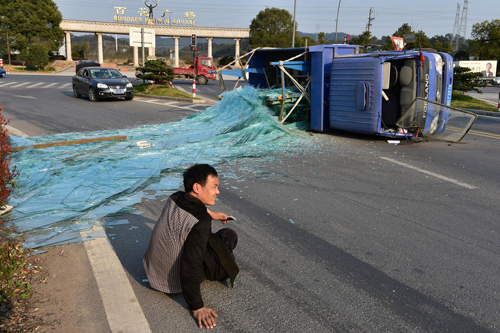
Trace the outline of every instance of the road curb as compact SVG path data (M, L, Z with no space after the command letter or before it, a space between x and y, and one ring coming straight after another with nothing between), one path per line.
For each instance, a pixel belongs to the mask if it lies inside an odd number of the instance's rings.
M83 242L97 283L108 321L110 327L112 332L118 332L151 333L151 329L147 320L138 301L123 267L105 233L103 227L99 226L95 226L92 230L104 235L104 237Z
M480 115L495 117L500 117L500 112L484 111L480 110L466 109L462 109L466 111L467 111Z
M29 137L27 134L9 125L7 125L5 126L9 134L13 134L12 135L24 138Z

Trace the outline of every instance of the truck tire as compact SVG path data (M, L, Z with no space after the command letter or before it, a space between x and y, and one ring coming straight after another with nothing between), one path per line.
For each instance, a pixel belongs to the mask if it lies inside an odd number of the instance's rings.
M205 76L198 76L197 80L198 84L203 85L207 84L208 80Z

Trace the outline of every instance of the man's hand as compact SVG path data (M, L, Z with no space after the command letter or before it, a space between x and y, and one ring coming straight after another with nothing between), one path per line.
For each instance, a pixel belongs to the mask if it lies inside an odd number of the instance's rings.
M214 212L207 208L207 210L213 220L219 220L224 224L228 223L230 221L227 219L228 215L227 214L220 212Z
M217 318L217 314L212 309L204 307L200 308L200 309L193 311L193 316L197 321L200 328L204 326L208 329L213 329L216 325L215 318Z

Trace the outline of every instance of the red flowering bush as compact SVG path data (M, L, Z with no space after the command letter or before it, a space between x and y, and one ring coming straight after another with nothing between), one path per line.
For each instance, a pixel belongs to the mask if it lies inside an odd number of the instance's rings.
M31 294L31 289L32 271L30 267L29 251L23 250L20 237L14 237L14 232L12 228L4 226L3 221L0 220L0 332L21 331L29 331L29 321L25 314L24 316L26 303ZM0 114L0 208L5 206L9 196L15 187L14 178L19 175L15 166L11 169L11 148L9 142L8 133L5 127L9 122ZM4 107L0 106L0 113Z
M1 113L3 110L3 106L0 106L0 208L5 205L10 194L16 185L13 179L18 175L17 170L15 165L12 169L10 169L11 157L11 149L8 136L8 132L5 127L9 121L5 119Z

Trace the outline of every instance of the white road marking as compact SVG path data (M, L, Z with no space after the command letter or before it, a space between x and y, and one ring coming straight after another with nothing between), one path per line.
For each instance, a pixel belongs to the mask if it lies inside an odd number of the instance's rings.
M6 83L0 84L0 87L4 87L10 85L18 83L19 82L10 82Z
M25 88L33 88L40 85L44 84L44 82L41 82L37 83L27 87Z
M176 108L184 109L197 112L201 112L202 111L194 106L196 105L192 105L186 106L178 105L177 102L160 102L160 100L156 99L149 99L137 98L133 101L149 103L166 106L172 106Z
M59 87L61 89L67 88L66 87L71 85L71 83L67 83Z
M112 332L139 332L150 333L151 330L123 268L107 237L102 237L89 241L85 241L84 243L101 296L110 328ZM104 232L103 228L95 226L94 230Z
M59 83L52 83L46 86L40 88L45 88L43 89L51 87L58 84Z
M17 88L27 84L29 84L32 82L23 82L25 83L21 83L10 87L11 88Z
M140 99L141 102L150 103L157 104L159 103L155 103L159 100L157 99Z
M0 94L2 95L6 95L18 98L31 99L37 99L36 97L30 96L29 95L25 96L8 93L2 92L0 88Z
M438 178L443 180L469 189L473 189L477 188L477 187L445 176L429 171L410 165L391 158L385 157L381 157L381 159L403 166L422 173Z

